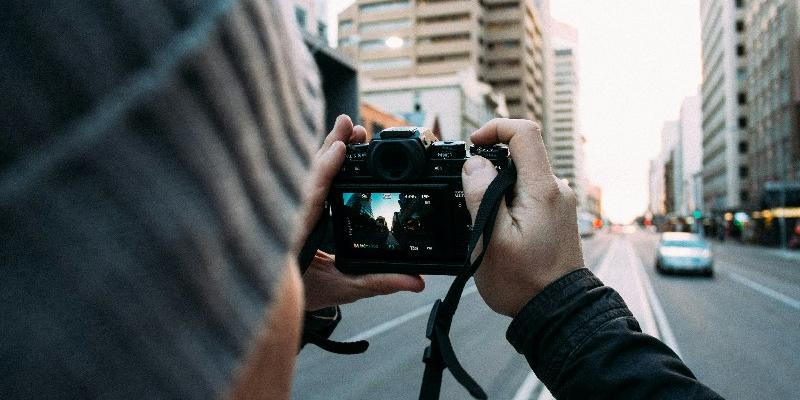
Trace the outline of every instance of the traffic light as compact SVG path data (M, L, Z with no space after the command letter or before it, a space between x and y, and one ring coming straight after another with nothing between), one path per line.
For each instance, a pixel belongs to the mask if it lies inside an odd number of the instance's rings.
M693 217L696 219L700 219L702 218L702 214L701 210L695 210L693 213Z

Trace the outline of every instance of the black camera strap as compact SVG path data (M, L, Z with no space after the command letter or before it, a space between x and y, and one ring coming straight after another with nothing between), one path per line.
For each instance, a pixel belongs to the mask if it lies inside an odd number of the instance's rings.
M329 227L330 219L328 212L323 212L319 220L309 235L298 255L298 262L302 275L306 272L314 258L314 256L323 243ZM304 329L303 338L303 343L309 343L314 344L327 351L338 354L359 354L365 352L369 346L368 342L364 340L353 342L344 342L334 341Z
M424 351L423 360L425 367L419 400L435 400L439 398L444 369L449 369L456 380L469 391L474 398L486 399L487 395L477 382L469 375L458 360L453 349L449 334L453 318L466 284L480 266L491 239L498 210L504 198L510 203L513 186L516 181L516 170L510 161L509 167L502 169L487 188L475 217L464 269L455 279L443 300L437 300L432 307L426 330L426 336L431 342ZM483 237L483 248L474 261L470 262L471 255L481 237Z

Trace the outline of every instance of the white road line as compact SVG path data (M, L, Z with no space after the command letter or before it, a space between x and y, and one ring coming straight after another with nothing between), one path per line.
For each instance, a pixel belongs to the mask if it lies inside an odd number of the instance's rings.
M635 253L631 244L629 248L632 258L632 262L636 263L635 267L641 272L640 277L640 281L644 286L653 314L657 326L660 334L660 339L667 345L681 358L683 358L675 337L659 300L652 287L649 276L645 270L641 261Z
M533 372L530 372L526 377L522 384L517 391L512 400L530 400L532 394L541 383Z
M392 329L404 323L423 315L427 315L430 311L433 303L420 307L400 316L372 328L356 335L346 340L346 341L350 342L368 339ZM475 285L471 285L466 287L462 293L461 298L476 292L478 291Z
M529 400L533 394L544 384L537 378L533 372L530 372L517 390L513 400ZM619 238L613 236L610 241L604 255L601 260L593 270L594 274L599 277L605 274L609 267L613 257L619 246ZM542 387L537 400L542 400L552 398L552 396L547 389ZM595 254L601 251L596 249Z
M728 272L728 274L732 279L761 293L762 294L784 303L785 304L795 309L800 310L800 301L797 300L783 294L770 288L753 281L743 276L733 272Z

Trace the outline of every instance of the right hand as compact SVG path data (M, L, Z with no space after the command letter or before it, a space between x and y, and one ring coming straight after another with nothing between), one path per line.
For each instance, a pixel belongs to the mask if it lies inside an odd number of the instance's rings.
M482 262L475 275L476 287L489 307L495 311L513 318L526 303L551 283L570 272L584 266L577 225L576 196L566 182L555 177L550 167L539 127L535 123L525 120L494 119L472 134L471 141L477 145L508 144L517 170L517 181L514 188L514 199L509 207L502 201L496 219L492 239ZM465 162L462 175L466 203L473 220L487 187L498 173L492 164L482 157L474 156ZM473 254L474 258L480 252L480 244Z

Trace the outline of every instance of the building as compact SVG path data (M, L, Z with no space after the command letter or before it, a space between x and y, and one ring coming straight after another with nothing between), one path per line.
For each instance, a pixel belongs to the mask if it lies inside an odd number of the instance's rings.
M547 5L545 1L540 1L540 7L532 0L511 1L505 0L485 0L473 2L485 4L482 31L484 43L480 74L481 79L505 95L509 113L512 118L523 118L539 122L545 128L546 97L545 50L544 27L549 16L545 12Z
M680 167L681 163L680 138L680 121L665 121L661 133L661 144L659 153L655 159L651 161L649 175L650 197L648 211L655 216L663 216L675 213L678 205L676 199L682 197L680 179L675 178L681 176Z
M747 50L745 34L745 0L700 0L703 75L702 100L703 157L702 162L703 209L713 215L740 208L743 199L749 199L750 193L741 186L741 175L747 168L746 158L748 143L743 133L748 126L745 91Z
M297 22L301 29L309 34L322 40L327 43L328 28L327 27L327 0L293 0L294 10L294 15Z
M702 143L703 136L702 129L701 95L694 95L684 99L681 105L679 119L680 167L680 196L677 200L676 209L677 213L682 216L688 216L693 215L694 211L702 209L702 180L697 181L697 176L702 173L702 162L703 158Z
M578 117L578 101L580 89L578 77L578 40L577 31L571 26L553 21L552 26L551 44L552 70L548 71L548 78L551 82L552 92L548 109L549 131L546 140L551 165L556 176L568 180L578 199L578 208L585 208L587 199L588 182L585 162L585 140L580 131L580 125Z
M600 186L589 184L587 191L587 199L586 204L585 211L591 214L597 218L602 218L602 190Z
M338 29L338 46L357 61L364 91L381 85L397 87L391 80L407 82L448 79L466 70L474 71L475 80L488 83L494 91L504 94L510 117L544 120L544 61L542 33L539 14L532 0L514 1L480 0L358 0L339 14ZM390 106L378 103L373 98L370 102L388 110ZM475 86L473 82L465 82L466 86ZM422 109L429 114L437 111ZM411 109L404 112L415 112Z
M493 91L489 85L478 81L472 69L466 69L457 73L440 76L415 76L385 80L361 79L361 96L363 101L378 107L386 112L404 119L411 125L433 128L438 124L438 136L443 140L467 140L470 134L496 115L508 117L503 96Z
M748 195L743 201L746 208L752 211L787 205L768 201L767 185L784 188L800 183L800 6L796 0L752 1L747 1L743 22L746 27L747 79L741 101L746 102L748 110L746 143L748 150L748 165L741 167L740 175L746 183L743 193ZM788 204L793 207L800 204Z
M362 102L360 108L360 114L361 118L360 123L367 131L367 140L370 141L374 134L391 127L406 126L410 125L407 121L403 119L388 113L366 102Z
M327 14L326 9L326 0L294 0L292 4L295 18L306 45L312 55L320 73L322 88L325 101L325 127L332 127L337 117L342 114L346 114L355 120L359 120L359 99L357 69L354 61L337 50L328 46L324 19Z

